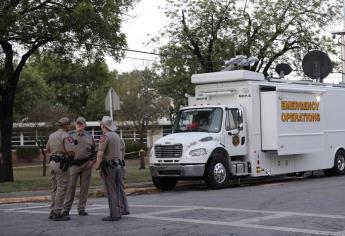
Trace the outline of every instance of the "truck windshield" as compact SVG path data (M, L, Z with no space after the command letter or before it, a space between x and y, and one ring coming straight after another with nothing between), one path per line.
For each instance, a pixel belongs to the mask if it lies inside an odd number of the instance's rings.
M202 109L192 109L184 110L180 111L176 120L173 131L174 133L181 132L192 132L190 131L199 132L211 132L216 133L221 130L222 118L223 113L221 108L204 108Z

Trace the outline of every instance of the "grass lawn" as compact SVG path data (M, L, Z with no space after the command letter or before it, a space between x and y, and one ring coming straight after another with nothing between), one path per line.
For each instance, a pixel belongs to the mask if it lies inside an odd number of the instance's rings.
M49 168L47 164L47 175L42 177L42 166L36 166L40 164L36 162L35 166L26 166L14 167L14 182L10 182L0 183L0 193L12 192L27 191L44 190L48 190L51 188L50 179ZM132 159L130 160L126 160L126 178L125 183L135 183L151 181L151 178L148 166L146 163L146 169L139 169L139 159ZM94 169L93 171L91 183L91 186L98 186L102 184L100 178Z

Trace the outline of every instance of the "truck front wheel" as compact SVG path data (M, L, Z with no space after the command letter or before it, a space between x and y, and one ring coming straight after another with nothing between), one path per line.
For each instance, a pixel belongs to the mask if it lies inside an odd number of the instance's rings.
M218 156L217 156L213 158L212 159L207 166L207 168L205 171L205 181L208 187L215 189L225 188L228 184L230 176L228 163L225 159Z
M166 178L156 177L152 177L152 180L156 188L162 190L170 190L174 189L177 183L177 180L174 178Z
M345 174L345 151L341 149L340 149L336 152L334 160L334 164L333 168L329 169L325 169L324 172L327 175L341 175Z

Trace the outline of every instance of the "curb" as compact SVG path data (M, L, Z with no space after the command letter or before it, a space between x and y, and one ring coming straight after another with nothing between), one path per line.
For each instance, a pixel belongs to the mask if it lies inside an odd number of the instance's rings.
M20 203L33 202L46 201L50 200L50 196L46 195L42 196L38 196L24 197L8 198L4 198L0 199L0 204L5 204Z
M51 198L49 193L47 191L47 194L43 194L35 196L15 197L10 197L0 198L0 204L7 204L20 203L35 202L50 201ZM149 193L155 193L160 192L159 190L152 186L145 186L141 187L140 186L136 187L131 187L125 188L126 195L137 195ZM105 194L103 190L99 188L93 188L95 189L90 188L88 196L90 198L94 198L105 197ZM20 194L20 192L15 192L17 193L12 193L15 194ZM78 193L77 192L76 197L78 197Z

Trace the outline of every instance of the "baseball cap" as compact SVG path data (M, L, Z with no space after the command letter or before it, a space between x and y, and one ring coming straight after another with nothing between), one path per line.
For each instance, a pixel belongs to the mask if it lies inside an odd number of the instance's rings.
M63 117L59 119L56 123L56 125L61 126L65 125L69 125L70 123L70 119L67 117Z
M86 119L83 117L79 117L76 119L76 123L81 123L85 125L86 125Z

